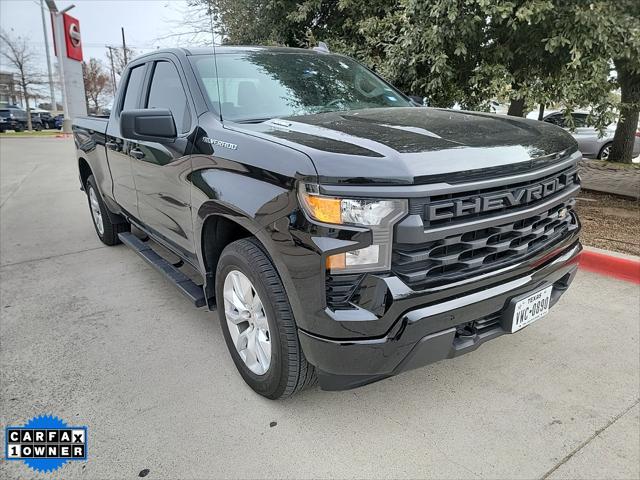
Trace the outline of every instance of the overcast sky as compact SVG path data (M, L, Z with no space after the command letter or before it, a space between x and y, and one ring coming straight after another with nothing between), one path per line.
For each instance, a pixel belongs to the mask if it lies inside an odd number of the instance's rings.
M175 32L184 18L183 13L187 7L187 0L56 0L59 11L72 4L76 6L68 13L79 19L83 46L83 55L86 61L89 57L101 58L106 63L105 45L121 45L121 26L125 29L127 45L141 53L158 48L176 46L181 41L173 38L161 40L157 39ZM27 38L30 45L41 54L42 69L46 71L42 23L39 0L0 0L0 27L6 32ZM47 32L52 50L50 21L47 15L46 20Z

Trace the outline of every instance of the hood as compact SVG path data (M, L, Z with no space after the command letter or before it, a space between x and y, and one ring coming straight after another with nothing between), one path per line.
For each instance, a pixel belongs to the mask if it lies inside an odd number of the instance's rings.
M576 150L576 141L564 130L548 123L492 114L415 107L370 109L347 112L334 112L277 119L257 124L235 124L232 128L274 140L302 151L311 157L322 183L389 184L411 184L433 182L446 178L448 182L508 175L538 167L557 161Z

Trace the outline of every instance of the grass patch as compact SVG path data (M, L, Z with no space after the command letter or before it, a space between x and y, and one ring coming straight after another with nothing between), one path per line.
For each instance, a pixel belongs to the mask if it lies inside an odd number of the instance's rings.
M54 129L54 130L28 131L19 132L9 131L0 133L0 138L19 138L42 137L50 137L62 134L62 132Z
M601 169L618 170L640 170L640 164L636 163L629 163L631 164L623 163L613 162L601 160L587 160L583 160L585 166L590 167Z

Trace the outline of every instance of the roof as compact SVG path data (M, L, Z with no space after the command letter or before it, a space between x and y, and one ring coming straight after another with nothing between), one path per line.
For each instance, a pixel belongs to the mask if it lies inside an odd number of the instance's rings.
M276 53L318 53L311 49L310 49L276 46L238 46L225 45L221 46L216 46L215 49L216 53L239 53L261 51L266 51ZM213 51L213 47L202 48L202 47L185 49L187 55L194 55L211 54Z
M237 46L224 45L215 47L216 54L229 54L250 52L263 51L286 54L287 53L300 53L315 54L319 55L326 54L325 52L318 52L312 49L274 46ZM189 56L196 55L209 55L213 53L213 47L194 47L190 48L175 48L159 49L136 57L136 59L160 53L172 53L178 55L185 55Z

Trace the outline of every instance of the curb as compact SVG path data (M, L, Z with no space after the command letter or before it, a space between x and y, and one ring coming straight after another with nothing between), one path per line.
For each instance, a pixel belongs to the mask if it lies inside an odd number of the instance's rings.
M636 284L640 284L640 260L636 257L616 255L610 252L585 248L580 254L579 267L585 270Z

